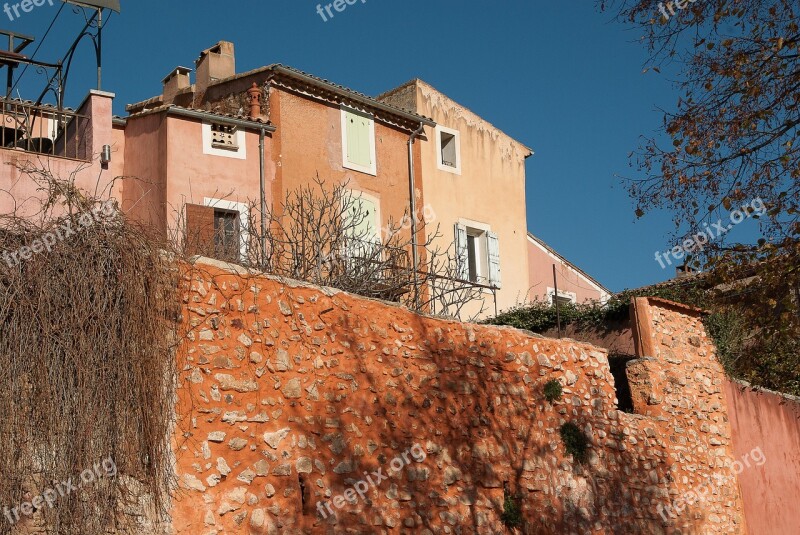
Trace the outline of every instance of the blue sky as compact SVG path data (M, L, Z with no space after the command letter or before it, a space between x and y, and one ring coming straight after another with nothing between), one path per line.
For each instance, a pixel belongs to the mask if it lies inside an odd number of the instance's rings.
M675 272L660 267L653 254L673 247L671 214L651 214L639 221L619 176L637 176L629 164L628 154L638 146L640 135L653 135L662 121L658 108L672 108L678 93L665 75L642 73L646 50L635 42L639 35L596 10L593 1L509 0L494 2L471 0L368 0L359 2L325 22L316 11L317 0L213 1L203 0L122 0L123 13L110 18L104 41L104 89L116 93L115 113L124 114L124 105L161 93L160 80L178 65L192 67L200 51L223 39L235 42L239 72L279 61L374 96L418 76L536 151L527 164L528 229L613 291L667 280ZM83 16L65 7L36 58L53 62L61 56L83 25ZM66 97L68 105L77 105L96 82L92 45L86 40L80 47ZM57 0L11 21L1 12L2 28L41 38L60 7ZM24 98L37 98L43 81L30 71L20 88Z

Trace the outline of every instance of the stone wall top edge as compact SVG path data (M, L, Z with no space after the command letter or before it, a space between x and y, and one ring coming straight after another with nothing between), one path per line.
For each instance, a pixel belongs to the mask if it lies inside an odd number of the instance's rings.
M222 271L224 275L236 276L247 278L262 279L292 288L301 288L318 291L329 297L342 295L354 300L376 303L396 310L400 310L421 318L447 324L476 328L482 330L498 332L499 331L512 332L531 339L557 343L561 345L582 348L589 351L608 355L608 349L584 342L568 338L554 338L510 326L487 325L460 321L422 313L415 312L400 304L348 293L338 289L316 285L302 281L276 276L254 269L202 256L193 256L187 260L187 269L205 269Z

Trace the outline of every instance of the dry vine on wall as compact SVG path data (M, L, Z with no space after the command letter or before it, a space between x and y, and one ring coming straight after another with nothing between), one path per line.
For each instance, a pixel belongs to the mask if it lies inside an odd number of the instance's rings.
M38 184L43 202L37 214L23 217L15 213L0 215L0 415L0 533L94 534L148 532L147 522L166 514L172 481L170 442L175 374L177 279L162 244L128 222L113 203L86 194L74 188L74 177L59 179L47 170L27 164L20 167L24 178ZM51 498L47 503L36 499L37 495Z

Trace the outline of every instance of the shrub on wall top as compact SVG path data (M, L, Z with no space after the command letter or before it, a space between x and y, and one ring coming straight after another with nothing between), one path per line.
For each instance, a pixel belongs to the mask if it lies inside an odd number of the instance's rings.
M563 391L562 387L559 381L554 379L547 382L544 387L544 395L548 402L553 403L554 401L561 400Z
M577 425L570 422L563 424L560 430L561 437L566 449L567 453L572 455L574 459L580 463L585 462L588 451L589 440Z

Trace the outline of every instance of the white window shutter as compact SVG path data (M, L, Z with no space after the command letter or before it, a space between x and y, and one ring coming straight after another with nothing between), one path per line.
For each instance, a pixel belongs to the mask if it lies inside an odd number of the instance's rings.
M500 265L500 256L499 239L497 235L490 231L487 232L487 236L489 263L489 277L490 285L498 288L502 288L502 283Z
M465 281L469 279L469 258L467 238L467 227L461 224L457 223L455 225L455 242L457 269L457 275L458 279Z

